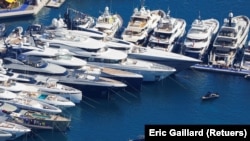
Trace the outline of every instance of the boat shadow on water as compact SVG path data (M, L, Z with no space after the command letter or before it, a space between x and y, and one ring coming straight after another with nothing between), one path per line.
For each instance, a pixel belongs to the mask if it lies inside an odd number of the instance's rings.
M32 130L32 132L31 132L26 135L22 136L22 137L15 140L15 141L34 140L51 140L55 139L55 136L58 140L62 141L66 141L68 140L67 135L67 133L65 132L61 132L57 131L59 132L56 131L56 132L52 130L47 131L45 130Z

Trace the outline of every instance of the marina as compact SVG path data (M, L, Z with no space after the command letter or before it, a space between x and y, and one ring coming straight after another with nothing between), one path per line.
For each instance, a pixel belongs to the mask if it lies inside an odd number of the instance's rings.
M20 124L19 129L26 129L14 140L41 140L52 141L56 138L61 141L78 140L106 141L127 140L145 140L144 129L146 124L180 125L185 124L249 124L248 108L250 71L249 66L249 36L249 24L248 1L219 2L214 0L197 2L180 0L175 2L160 0L156 2L146 1L76 1L66 0L62 1L52 0L47 2L36 14L29 17L17 18L9 17L0 21L6 25L6 31L2 30L1 46L2 54L1 73L0 77L3 82L0 91L0 96L6 103L0 104L3 110L0 119L11 118L4 125ZM159 20L160 25L152 24L152 29L144 39L137 41L123 40L122 35L126 29L132 29L125 24L132 22L135 17L139 19L137 11L143 13L144 7L146 12L158 11L160 16L166 19ZM76 103L66 108L49 106L41 105L30 99L23 100L20 104L15 97L18 92L26 88L34 89L30 87L24 87L27 83L31 86L36 85L39 90L36 96L44 100L53 95L45 95L45 91L62 96L67 99L56 98L65 102L69 100ZM167 45L167 40L176 50L155 47L153 43L149 48L147 44L158 26L159 32L164 23L178 25L184 27L176 39L166 35L170 38L165 39L165 33L151 39L156 45L158 41ZM118 32L111 33L111 29L106 29L107 33L95 29L96 23L91 23L91 17L95 20L101 15L119 14L123 22ZM8 140L19 131L10 130L0 133L2 138ZM192 35L187 32L192 26L194 22L198 25ZM196 52L198 57L189 56L187 52L182 53L188 49ZM70 15L74 13L75 17L66 20L68 9L71 9ZM135 25L136 31L142 29L144 24L137 25L138 20ZM185 44L183 39L188 37L192 40ZM57 110L49 114L44 112L49 109ZM45 107L44 111L37 111L39 107ZM198 29L204 31L204 34L198 34ZM212 28L201 26L201 23L206 24ZM58 115L68 115L66 119ZM16 99L16 102L10 103L11 99ZM18 10L14 8L6 13ZM130 34L138 38L139 34ZM108 18L108 23L113 23L113 21ZM22 11L14 17L19 17ZM198 10L201 15L197 18ZM211 21L204 21L211 18ZM52 113L56 112L57 117ZM30 105L28 101L33 101ZM18 108L13 108L14 104ZM111 137L109 133L114 133ZM47 6L50 2L51 6Z

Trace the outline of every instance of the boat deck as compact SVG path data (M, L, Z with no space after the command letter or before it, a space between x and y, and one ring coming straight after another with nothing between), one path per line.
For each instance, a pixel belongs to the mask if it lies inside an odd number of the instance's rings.
M127 71L124 71L116 69L107 68L103 67L105 68L102 68L102 71L105 73L119 76L119 75L123 74L121 75L128 75L126 76L131 75L135 74Z

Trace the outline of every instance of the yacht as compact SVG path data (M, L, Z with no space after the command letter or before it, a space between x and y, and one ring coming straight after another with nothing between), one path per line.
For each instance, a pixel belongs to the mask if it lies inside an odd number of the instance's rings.
M13 92L17 93L21 91L25 88L25 85L19 82L16 82L16 81L9 78L9 76L2 74L0 74L0 88L3 89Z
M91 16L76 10L71 8L67 8L67 10L64 14L64 19L63 19L69 29L84 30L88 28L92 28L95 24L95 18Z
M161 10L152 10L146 9L142 2L140 9L136 8L134 10L129 22L127 26L124 30L121 36L123 40L132 42L138 44L145 44L148 37L153 31L154 27L155 29L157 25L161 18L162 17L165 15L165 12Z
M49 45L44 45L42 49L40 48L39 48L29 51L21 53L22 54L26 56L42 57L41 58L41 59L49 63L55 64L61 66L62 66L68 69L78 69L86 65L87 63L86 61L73 56L72 52L71 54L67 49L61 49L49 48Z
M10 100L16 97L17 95L17 94L10 91L6 90L2 88L0 88L0 100Z
M28 74L36 74L53 75L61 75L65 73L66 73L67 69L61 66L55 64L49 63L41 59L41 57L34 57L22 55L18 55L16 60L14 56L12 57L5 57L3 60L3 66L8 69L13 71L14 72Z
M171 17L170 14L170 10L168 10L168 12L166 15L166 17L162 17L159 22L156 28L155 27L153 33L150 37L147 46L153 48L163 50L169 52L178 52L178 48L177 48L182 39L186 29L186 22L184 19Z
M27 133L31 132L31 129L22 125L8 121L9 116L5 113L8 112L6 111L13 112L17 110L17 107L13 105L2 102L0 102L0 134L5 134L3 135L4 136L0 135L0 140L7 137L9 138L6 140L14 140L22 136ZM9 136L10 133L11 136ZM9 134L7 134L8 132Z
M209 59L209 63L213 65L217 65L227 67L233 67L235 62L235 59L239 59L236 57L239 52L242 51L243 46L245 45L248 37L249 29L249 22L250 22L248 17L244 15L234 16L232 12L230 12L227 18L224 19L224 23L223 24L220 28L216 37L213 43L213 46L210 53Z
M119 81L118 81L111 79L98 76L89 75L89 74L80 73L76 73L75 74L74 69L68 70L62 67L58 70L57 71L56 67L50 71L51 70L44 70L33 67L26 65L20 61L10 58L5 58L3 59L9 61L4 64L4 67L10 69L14 72L22 73L28 75L34 76L35 75L39 75L53 78L58 79L58 82L80 90L83 91L85 95L89 94L94 93L98 94L103 93L107 94L108 92L109 91L116 88L117 89L121 89L127 87L127 85ZM71 96L71 94L65 92L65 96ZM60 71L61 68L63 68L63 71ZM54 72L56 73L51 73L51 71ZM53 65L55 64L51 64L49 65ZM55 65L58 67L60 66ZM78 100L79 98L75 99Z
M54 94L59 96L62 97L66 98L75 103L80 103L82 99L82 91L79 90L75 88L71 87L67 85L64 85L58 82L59 80L54 78L40 75L34 75L32 76L34 80L32 84L29 85L33 85L38 88L41 92Z
M69 127L71 122L71 118L57 114L52 114L34 111L25 110L21 110L18 112L10 112L9 114L10 118L7 120L14 123L22 125L32 129L41 130L51 130L64 132L64 131L68 130Z
M7 140L14 140L32 131L31 130L31 129L22 125L7 121L0 121L0 131L9 132L7 133L11 134L11 138L10 136Z
M219 29L219 21L216 19L212 18L208 19L204 19L202 20L199 15L199 18L194 20L190 28L184 41L183 47L182 48L182 52L184 55L199 59L204 60L204 57L207 55L210 45L213 41L215 36Z
M107 47L106 43L80 34L76 34L76 32L70 31L65 34L66 31L61 32L59 31L49 33L35 37L35 41L48 42L50 47L63 49L67 49L71 52L77 57L83 59L87 59L88 64L95 65L103 67L108 67L114 69L119 69L125 71L129 71L134 73L138 73L143 75L143 81L158 81L163 79L175 72L176 70L173 68L155 63L143 61L136 59L132 59L128 58L126 53L112 49Z
M55 106L39 101L25 97L19 96L18 96L13 99L9 100L1 100L1 101L15 106L21 109L24 109L38 111L48 113L61 113L62 111L61 109Z
M201 61L200 59L196 59L191 57L176 53L172 52L168 52L161 50L153 48L140 46L141 45L136 45L133 43L116 38L105 38L104 41L108 47L114 49L122 51L127 53L129 58L139 59L142 60L149 61L165 65L172 67L176 69L176 71L175 73L181 72L183 70L187 69L191 66L195 64L201 63Z
M48 104L56 106L62 108L74 107L76 105L73 102L59 95L48 93L42 92L37 88L34 86L26 86L26 91L19 92L18 95L19 96L28 98L43 102ZM35 88L32 88L33 87Z
M141 89L141 85L143 80L143 76L140 74L134 73L127 71L123 71L118 69L114 69L110 68L97 66L88 64L80 69L75 70L75 72L82 72L86 74L95 75L99 75L103 77L112 79L120 81L126 84L127 85L126 89L131 90L140 91Z
M109 7L105 7L105 11L97 18L95 26L93 28L98 30L99 31L106 33L107 36L114 37L120 28L122 27L123 21L120 15L118 14L112 14L109 9Z

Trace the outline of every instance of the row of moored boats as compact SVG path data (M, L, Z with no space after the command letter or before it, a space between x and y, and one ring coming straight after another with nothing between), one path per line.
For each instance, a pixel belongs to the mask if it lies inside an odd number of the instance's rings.
M143 5L139 8L135 8L127 27L119 35L123 22L120 15L111 13L107 6L104 12L97 19L70 8L68 8L62 19L61 17L52 19L51 25L44 25L37 23L29 25L27 30L20 26L14 28L10 33L4 34L6 29L4 24L0 25L1 33L3 37L0 43L3 51L0 63L0 105L1 109L0 134L1 138L15 139L26 133L29 133L33 129L48 129L64 131L68 128L71 121L71 117L66 117L61 115L64 109L72 107L81 102L83 97L106 96L113 92L115 93L126 89L140 91L143 82L151 82L160 81L174 74L182 71L191 67L198 68L215 66L224 67L238 67L242 69L248 70L250 54L247 56L247 49L245 46L249 30L249 18L246 16L234 16L231 11L221 27L217 19L201 19L200 16L193 21L190 29L186 32L186 22L184 19L176 18L170 16L170 9L166 13L162 10L152 10L146 9ZM245 51L242 61L238 63L235 61L237 56L241 51ZM206 58L208 59L208 65L201 65Z

